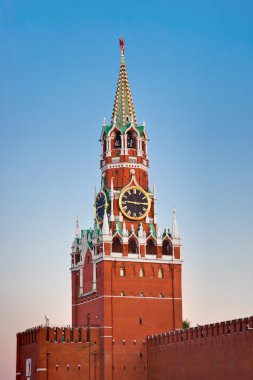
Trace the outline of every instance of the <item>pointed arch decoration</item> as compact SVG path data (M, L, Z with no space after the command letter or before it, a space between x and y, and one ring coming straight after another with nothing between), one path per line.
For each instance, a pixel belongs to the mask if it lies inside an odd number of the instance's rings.
M170 240L168 239L164 239L162 243L162 255L172 255L172 244Z
M131 130L127 132L127 148L132 149L136 149L136 132L135 132Z
M143 264L140 268L139 272L139 276L140 278L144 278L145 276L145 270L143 266Z
M121 133L118 131L117 131L115 136L114 143L114 149L118 149L121 148L121 141L122 141L121 137Z
M112 252L118 253L122 253L123 252L122 239L117 235L113 237L112 244Z
M138 244L136 240L133 236L131 236L128 241L128 253L133 253L137 254L138 252Z
M158 278L160 279L164 278L164 273L163 268L164 267L160 266L158 272Z
M120 277L125 277L126 275L125 265L123 263L120 268Z
M151 237L147 241L146 250L146 254L149 255L156 255L157 253L157 247L155 239Z

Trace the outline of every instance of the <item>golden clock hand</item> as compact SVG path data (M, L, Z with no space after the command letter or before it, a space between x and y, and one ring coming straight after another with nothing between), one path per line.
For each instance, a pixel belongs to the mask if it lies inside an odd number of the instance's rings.
M106 205L102 205L97 207L95 208L98 209L104 207Z
M129 201L125 201L125 203L129 203L139 205L148 205L148 203L141 202Z

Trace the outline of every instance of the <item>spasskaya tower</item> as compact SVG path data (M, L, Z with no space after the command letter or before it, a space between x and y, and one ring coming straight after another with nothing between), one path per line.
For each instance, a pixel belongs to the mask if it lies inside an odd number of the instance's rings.
M145 336L182 328L181 257L180 251L181 242L177 226L175 210L173 213L171 232L167 227L162 232L158 226L156 207L156 191L155 186L150 190L148 176L149 163L148 150L148 138L145 124L138 125L125 64L124 41L120 38L121 62L111 121L109 125L104 122L100 139L102 152L100 161L101 175L101 187L94 197L94 225L92 229L80 230L78 220L71 255L72 295L72 323L74 327L84 326L98 328L101 348L99 355L100 371L100 379L108 380L121 378L134 380L145 379L147 375L147 362L145 346Z

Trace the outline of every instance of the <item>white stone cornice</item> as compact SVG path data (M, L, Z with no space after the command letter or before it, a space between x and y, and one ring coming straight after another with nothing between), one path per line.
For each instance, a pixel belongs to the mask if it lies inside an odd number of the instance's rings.
M122 254L118 257L114 256L110 255L111 256L105 256L99 255L99 257L98 258L94 258L94 262L95 260L97 264L98 263L104 260L105 261L114 261L118 259L118 261L121 261L135 263L133 262L140 263L151 263L164 264L168 264L181 265L183 262L183 260L175 259L172 258L172 256L162 256L162 258L157 259L159 258L154 259L152 258L148 259L148 255L144 257L140 257L138 254L138 258L134 258L126 256L122 256L124 255Z
M109 169L120 168L130 168L137 169L135 168L141 169L147 172L148 172L148 167L142 164L133 163L129 163L125 162L126 163L122 163L108 164L104 165L101 169L102 173Z

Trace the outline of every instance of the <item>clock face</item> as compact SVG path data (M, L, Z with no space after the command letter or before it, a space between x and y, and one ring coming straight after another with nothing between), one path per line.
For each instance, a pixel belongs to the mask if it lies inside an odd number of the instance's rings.
M123 215L129 219L135 220L139 220L145 217L148 213L150 209L151 205L150 199L147 193L140 187L134 186L130 186L122 192L120 196L119 203L120 209Z
M99 224L102 223L105 211L107 206L106 197L105 193L102 191L100 191L97 195L95 205L96 219Z

